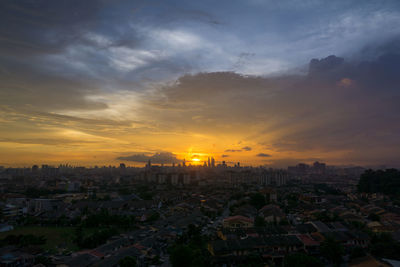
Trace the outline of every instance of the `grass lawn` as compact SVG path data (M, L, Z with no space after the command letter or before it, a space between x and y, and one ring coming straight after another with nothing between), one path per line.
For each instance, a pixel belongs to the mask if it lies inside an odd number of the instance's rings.
M21 227L16 227L14 230L0 233L0 239L4 238L8 235L25 235L30 234L38 236L44 236L46 239L46 243L42 247L47 250L47 249L64 248L74 251L78 249L78 248L73 242L74 237L75 229L74 227L54 227L42 226L44 227L38 226L25 226Z

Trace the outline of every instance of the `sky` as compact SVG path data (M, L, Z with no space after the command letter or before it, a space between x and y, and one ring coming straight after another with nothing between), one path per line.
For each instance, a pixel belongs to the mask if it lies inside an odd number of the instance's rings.
M339 0L335 1L297 0L196 1L152 0L139 1L107 0L5 0L0 2L0 166L29 166L34 164L113 165L123 162L131 166L141 166L150 159L154 163L178 163L184 159L194 164L210 157L233 164L240 161L242 165L283 167L301 162L323 161L333 165L400 166L400 1Z

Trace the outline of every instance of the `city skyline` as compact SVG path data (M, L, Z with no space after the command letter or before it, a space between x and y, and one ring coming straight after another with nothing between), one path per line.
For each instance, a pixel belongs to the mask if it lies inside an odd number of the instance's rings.
M106 1L2 1L0 7L0 165L18 167L46 164L56 165L68 163L78 166L117 165L121 162L131 166L143 166L149 159L159 163L170 164L185 161L201 165L211 156L218 162L240 162L248 166L286 167L301 162L323 161L331 165L347 165L400 167L400 108L398 104L400 96L400 3L396 1L364 1L361 6L358 1L256 1L187 2L183 1L120 1L116 4Z

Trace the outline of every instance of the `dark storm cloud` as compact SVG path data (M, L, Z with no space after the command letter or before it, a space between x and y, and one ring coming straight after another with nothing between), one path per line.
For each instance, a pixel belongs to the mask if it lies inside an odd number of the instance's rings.
M62 56L72 45L83 43L85 34L99 26L98 15L100 11L106 4L102 1L47 1L43 0L27 1L22 1L1 1L0 6L0 56L1 60L0 67L0 104L11 106L18 109L29 108L33 111L99 110L108 108L107 104L98 101L90 100L87 96L99 93L99 81L94 79L87 66L94 59L86 61L86 65Z
M269 154L264 153L260 153L255 156L260 157L271 157L271 155Z
M1 40L0 45L0 49L1 53L20 53L25 54L48 53L54 53L58 52L77 39L89 28L96 26L96 20L98 12L103 5L103 1L92 1L94 0L82 1L77 0L69 1L65 0L57 1L48 1L44 0L28 1L27 0L19 1L6 0L0 3L0 36Z
M0 92L2 101L17 107L26 106L45 111L107 109L107 104L89 99L94 95L99 95L111 90L143 90L145 82L164 80L192 68L173 54L166 57L164 50L172 48L163 47L168 41L170 46L180 46L187 36L185 32L165 29L167 17L172 21L190 20L200 22L215 21L215 18L204 11L184 7L180 8L160 2L149 3L145 1L124 1L112 2L100 0L76 1L58 1L34 0L12 1L7 0L0 3ZM171 24L169 28L176 27Z
M308 76L278 76L271 78L244 76L233 73L204 73L180 78L176 84L160 91L161 96L153 105L159 101L160 106L167 110L172 106L177 107L190 103L191 109L187 110L186 117L190 117L191 112L205 119L193 124L189 121L180 121L193 130L203 128L213 131L221 125L222 130L226 122L238 131L244 128L259 125L257 132L248 133L247 141L255 141L267 148L279 152L304 152L308 151L333 152L342 151L347 160L363 161L373 161L372 158L388 161L399 156L399 151L394 148L399 147L400 125L396 122L400 120L400 92L398 86L400 82L400 54L381 52L379 57L350 61L334 56L310 60ZM172 107L170 112L163 112L162 117L171 119L176 115ZM212 118L212 124L209 124L206 118ZM230 148L227 152L238 151Z
M53 110L82 109L106 109L107 104L85 98L86 95L92 94L99 90L96 87L95 83L91 83L89 79L69 78L36 69L32 67L21 64L14 64L10 63L7 67L7 72L0 73L0 104L5 105L11 105L16 108L26 107L28 106L33 109L45 110L46 111Z
M145 163L143 162L148 162L149 160L153 163L159 164L178 163L182 160L178 160L174 154L170 152L159 152L161 153L156 153L150 156L149 155L141 154L135 154L135 155L120 157L116 159L119 160L123 160L136 162Z

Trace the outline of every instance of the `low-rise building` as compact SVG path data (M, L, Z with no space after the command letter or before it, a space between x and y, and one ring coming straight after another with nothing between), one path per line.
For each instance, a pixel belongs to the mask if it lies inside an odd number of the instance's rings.
M223 220L223 227L226 228L246 228L253 227L254 225L254 219L239 215L236 216L228 217Z

